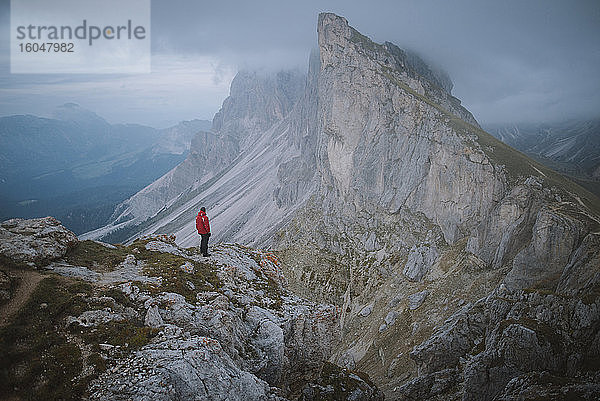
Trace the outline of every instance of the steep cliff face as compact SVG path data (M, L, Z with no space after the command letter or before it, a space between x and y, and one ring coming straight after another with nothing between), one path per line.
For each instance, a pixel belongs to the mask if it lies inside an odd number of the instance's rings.
M224 101L220 111L214 117L212 130L219 133L223 136L231 136L241 142L240 148L244 149L251 144L252 134L261 134L286 116L290 111L303 91L304 75L298 71L281 71L275 74L246 71L242 71L236 75L231 84L229 97Z
M590 246L598 240L598 198L483 132L460 103L430 77L419 75L394 46L375 44L351 28L343 18L330 14L321 14L318 27L321 63L317 91L318 115L315 157L320 184L312 197L275 239L287 267L286 273L296 292L341 304L344 337L333 358L336 362L369 371L392 398L429 398L444 395L486 400L508 392L508 382L521 384L533 380L528 375L548 369L572 385L568 378L583 374L581 358L568 370L543 364L543 351L530 355L531 363L518 365L513 360L479 356L471 361L483 346L489 355L499 350L513 354L531 330L539 337L558 335L563 343L576 343L587 349L587 335L596 336L599 318L593 306L586 314L592 332L580 337L567 334L576 328L543 332L549 326L571 319L563 308L573 308L581 297L597 301L599 251ZM426 340L453 312L477 303L493 310L498 287L510 292L514 310L529 309L527 293L556 294L568 283L573 286L567 293L573 298L560 305L552 296L541 299L539 309L552 316L515 331L510 319L530 319L530 315L501 314L476 326L485 333L518 338L512 342L470 333L461 357L470 362L436 366L425 372L416 345L439 358L446 357L443 347L431 348ZM592 272L578 282L574 266L579 273L585 264ZM504 372L488 382L481 372L490 370ZM554 352L557 360L570 352L566 347ZM427 391L435 382L442 389L436 394Z
M330 359L338 364L368 372L392 399L449 397L471 399L511 398L531 383L550 393L558 384L544 387L542 372L549 371L555 382L594 393L588 366L596 364L596 349L585 339L597 337L600 324L598 292L600 276L598 239L600 202L597 197L490 136L480 128L471 114L450 93L451 81L390 43L378 45L352 28L344 18L329 13L318 16L319 55L313 54L302 93L281 99L283 91L273 91L266 114L248 119L241 111L258 92L252 84L236 87L213 124L220 132L250 132L242 142L240 155L210 181L181 193L175 201L138 228L139 233L174 232L181 244L197 244L193 220L199 206L208 206L216 239L277 248L291 289L304 296L337 304L341 309L342 336ZM550 348L556 361L578 347L589 351L590 357L576 356L569 368L541 360ZM522 344L532 344L542 341L527 363L516 357ZM571 323L579 312L586 325Z
M504 177L498 175L481 150L466 143L448 123L456 115L475 124L473 117L449 94L416 74L399 55L400 50L391 46L379 46L358 33L339 17L325 14L319 18L319 35L322 69L319 79L320 126L322 135L318 153L325 179L346 203L353 203L357 209L376 206L389 213L396 213L404 207L424 214L442 228L446 241L452 243L469 231L473 222L481 219L504 189Z

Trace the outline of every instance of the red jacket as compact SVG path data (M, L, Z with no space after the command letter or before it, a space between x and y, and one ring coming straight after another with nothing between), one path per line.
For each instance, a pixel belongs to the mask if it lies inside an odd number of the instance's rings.
M196 227L199 235L200 234L208 234L210 233L210 229L209 220L205 212L201 211L200 210L196 218Z

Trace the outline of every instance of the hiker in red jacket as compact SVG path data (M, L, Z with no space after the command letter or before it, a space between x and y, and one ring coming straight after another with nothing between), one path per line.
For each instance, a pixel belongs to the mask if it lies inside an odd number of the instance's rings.
M208 245L209 237L211 236L208 216L206 214L205 207L201 207L199 212L196 218L196 227L199 235L201 235L201 241L200 250L203 256L207 257L212 256L208 252Z

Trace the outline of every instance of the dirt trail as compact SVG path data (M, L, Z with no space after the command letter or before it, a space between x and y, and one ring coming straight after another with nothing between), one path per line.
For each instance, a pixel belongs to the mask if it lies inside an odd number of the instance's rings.
M1 306L0 307L0 327L4 327L10 323L11 319L21 308L27 301L43 277L39 272L32 270L7 270L6 272L12 276L20 277L20 282L9 302Z

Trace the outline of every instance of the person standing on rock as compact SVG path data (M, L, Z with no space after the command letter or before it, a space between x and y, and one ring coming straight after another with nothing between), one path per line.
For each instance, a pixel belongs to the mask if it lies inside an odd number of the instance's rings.
M209 220L206 212L205 207L201 207L199 212L196 218L196 226L198 233L201 237L201 241L200 250L203 256L206 257L212 256L208 252L208 245L209 237L211 236Z

